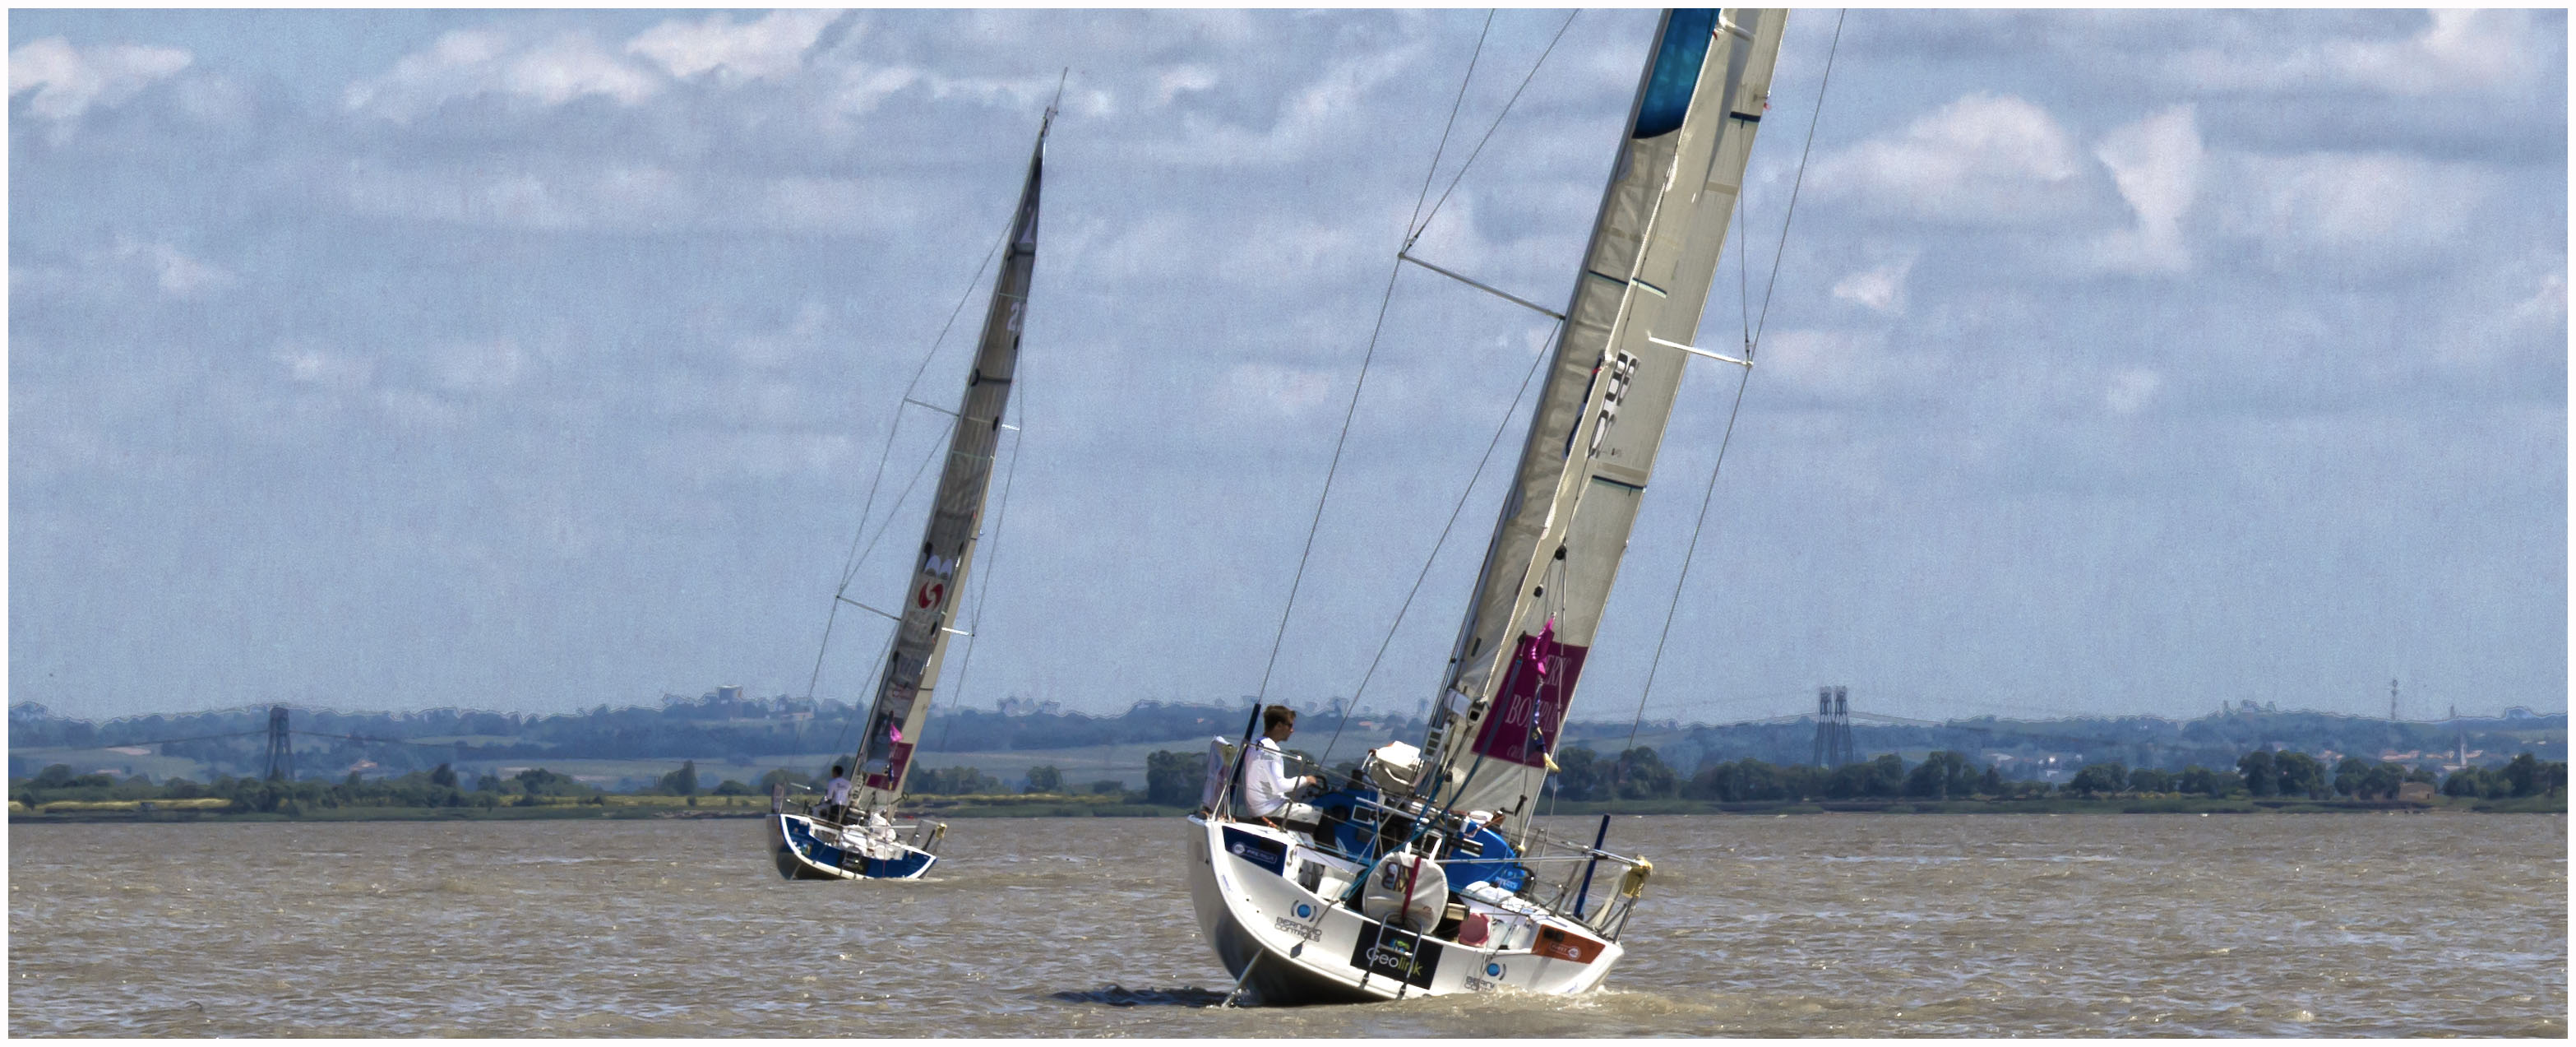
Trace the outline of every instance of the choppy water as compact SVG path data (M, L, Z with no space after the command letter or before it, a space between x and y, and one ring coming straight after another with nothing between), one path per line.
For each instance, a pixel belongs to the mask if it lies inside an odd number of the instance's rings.
M2563 816L2425 815L2284 816L1821 816L1619 818L1612 845L1654 857L1659 870L1607 990L1582 998L1482 997L1286 1010L1210 1010L1229 982L1197 934L1181 878L1180 823L1142 820L958 820L935 880L912 884L784 882L771 869L756 820L14 826L9 831L9 1030L12 1035L589 1035L593 1036L1466 1035L2568 1035L2567 827Z

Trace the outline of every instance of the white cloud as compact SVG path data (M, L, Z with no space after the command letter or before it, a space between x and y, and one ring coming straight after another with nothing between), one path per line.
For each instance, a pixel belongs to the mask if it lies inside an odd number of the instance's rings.
M2096 148L2094 155L2111 171L2116 186L2138 220L2134 229L2113 233L2098 246L2097 261L2114 270L2180 272L2189 267L2190 253L2183 240L2182 221L2196 198L2204 155L2192 105L2182 105L2110 132Z
M2404 266L2429 260L2422 256L2447 249L2494 189L2494 175L2476 164L2441 162L2395 153L2323 153L2249 157L2237 163L2237 188L2223 217L2232 233L2255 240L2276 265L2345 265Z
M1325 403L1334 394L1337 383L1350 379L1330 369L1308 368L1258 362L1241 362L1228 368L1216 392L1214 408L1223 416L1268 416L1274 418L1295 418Z
M2076 200L2079 166L2074 142L2044 108L2018 97L1972 93L1915 120L1895 136L1861 143L1820 161L1813 176L1818 191L1856 198L1887 210L1940 222L1974 224L2019 224L2060 218Z
M2104 403L2112 413L2122 415L2135 414L2144 409L2161 389L2163 381L2158 373L2150 369L2132 368L2119 372L2104 393Z
M2563 267L2546 275L2535 293L2514 307L2509 316L2515 321L2539 324L2564 324L2567 318L2568 300L2567 276Z
M1884 337L1875 333L1822 329L1795 329L1773 332L1762 341L1756 369L1766 384L1775 382L1805 394L1835 401L1864 399L1928 379L1938 363L1926 357L1894 354L1887 350Z
M9 59L9 89L11 97L33 90L28 103L29 115L54 123L54 136L59 139L93 107L117 107L149 86L176 74L190 65L194 58L187 50L119 44L76 48L60 36L33 41L11 51Z
M499 391L515 386L527 367L527 356L513 338L505 337L493 340L451 343L436 351L432 359L438 385L445 390L462 393Z
M351 85L342 95L345 108L403 122L451 100L494 95L550 108L584 97L604 97L631 107L658 93L667 81L651 66L608 52L587 32L566 32L540 41L523 41L502 30L457 30L442 35L426 50L401 59L384 75Z
M673 76L687 78L713 71L719 81L730 85L749 81L783 79L803 70L803 55L841 13L824 10L781 10L751 22L737 24L728 14L712 14L700 23L667 22L644 31L629 41L625 51L653 59Z
M1158 142L1139 142L1138 155L1163 163L1228 166L1309 161L1322 142L1342 143L1367 130L1364 118L1383 106L1376 95L1384 84L1407 74L1422 62L1427 41L1417 36L1381 51L1350 47L1333 51L1334 60L1301 87L1285 89L1268 127L1257 130L1238 123L1213 119L1195 109L1181 114L1179 137Z
M154 285L165 295L182 298L197 297L206 292L230 286L236 281L232 273L222 268L192 257L166 242L145 242L119 237L110 255L119 262L140 267L149 274Z
M11 270L12 286L20 293L38 297L57 294L119 301L156 292L163 297L182 299L200 298L239 283L235 275L221 266L195 258L171 243L118 234L108 247L82 252L68 265L14 265Z
M372 361L307 345L294 344L282 347L271 355L271 359L283 367L288 378L294 382L339 391L351 391L365 388L371 383L374 370Z
M2280 53L2277 39L2252 36L2239 46L2204 47L2175 55L2165 63L2173 78L2193 90L2229 89L2255 91L2350 88L2416 97L2509 89L2548 78L2553 62L2532 12L2445 9L2430 12L2430 25L2404 39L2328 39Z
M735 357L746 367L758 370L775 369L792 363L823 346L832 316L831 311L820 302L808 301L801 306L795 319L782 331L744 335L735 342Z
M1168 105L1178 96L1184 93L1204 91L1214 87L1218 81L1215 71L1202 65L1186 64L1167 69L1156 80L1155 93L1157 104Z
M1852 302L1879 313L1900 314L1904 311L1906 283L1919 255L1910 251L1903 256L1872 268L1848 274L1831 288L1831 294L1838 299Z

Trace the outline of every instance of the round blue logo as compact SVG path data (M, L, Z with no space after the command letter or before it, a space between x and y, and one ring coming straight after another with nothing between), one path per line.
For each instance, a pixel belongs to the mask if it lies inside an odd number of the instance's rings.
M1504 969L1502 965L1498 963L1489 963L1484 970L1489 977L1500 977Z
M1296 914L1298 918L1302 919L1310 917L1313 911L1310 905L1303 903L1299 903L1296 907Z

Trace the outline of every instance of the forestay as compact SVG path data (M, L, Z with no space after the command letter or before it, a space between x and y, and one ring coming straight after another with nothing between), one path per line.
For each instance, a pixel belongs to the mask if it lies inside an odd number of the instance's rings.
M1037 242L1041 177L1046 130L1054 114L1051 108L1039 133L966 388L952 422L950 445L924 538L859 749L853 810L864 811L890 805L898 798L929 711L948 641L956 632L950 625L971 565L1004 412L1015 375L1026 302L1030 290Z
M1424 746L1446 773L1428 778L1420 790L1444 807L1500 811L1508 834L1519 836L1532 813L1652 468L1736 203L1751 144L1767 102L1785 11L1731 9L1668 11L1635 101L1511 490L1506 497Z

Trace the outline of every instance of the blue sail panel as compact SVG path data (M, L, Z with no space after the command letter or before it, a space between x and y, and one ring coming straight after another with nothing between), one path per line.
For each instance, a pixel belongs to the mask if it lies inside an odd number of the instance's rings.
M1674 9L1668 17L1640 104L1632 138L1645 139L1678 130L1685 118L1716 28L1718 9Z

